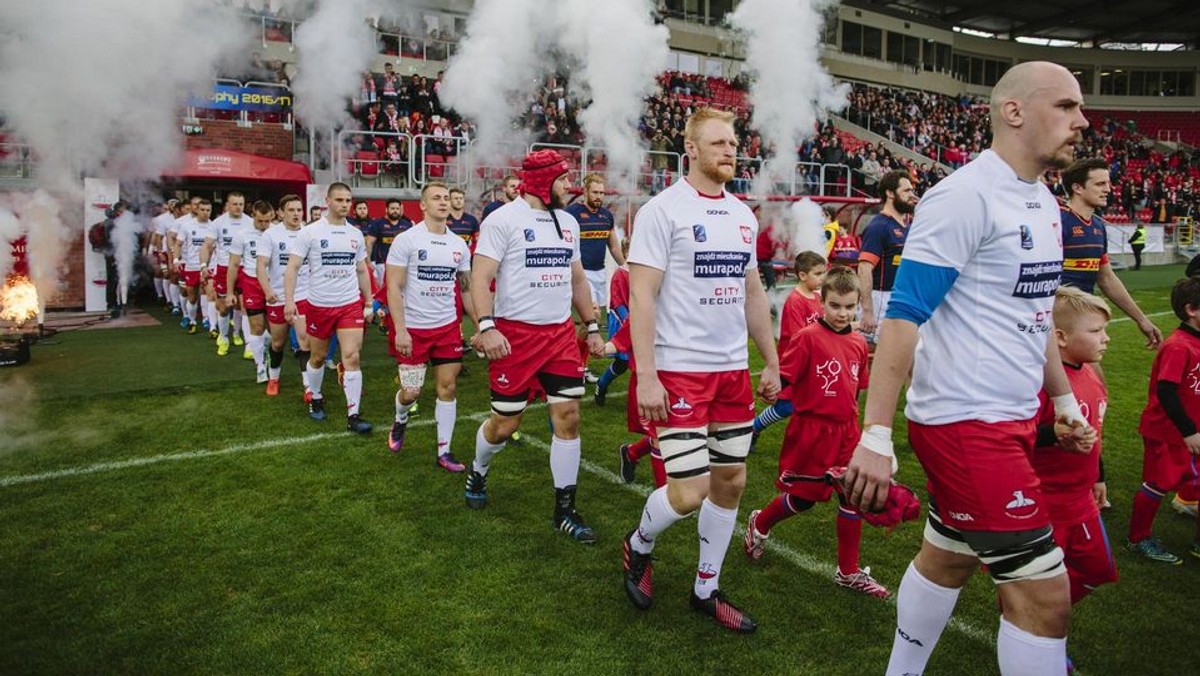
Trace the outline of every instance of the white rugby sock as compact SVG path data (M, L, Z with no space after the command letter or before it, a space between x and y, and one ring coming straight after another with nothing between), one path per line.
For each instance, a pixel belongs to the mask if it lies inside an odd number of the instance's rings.
M473 469L482 475L486 476L488 472L491 461L495 454L505 447L505 443L496 444L492 444L484 437L483 428L484 422L478 430L476 436L476 452L475 459L473 463Z
M922 673L953 612L960 590L941 586L927 580L911 562L897 590L897 629L886 674L892 676ZM1065 657L1059 664L1059 671L1065 670Z
M361 370L346 370L343 374L343 388L346 398L348 410L348 415L358 415L360 407L363 379Z
M261 369L265 363L264 345L265 335L259 335L247 334L246 343L247 350L250 350L254 357L254 361L257 369Z
M415 401L411 403L407 404L402 403L399 392L397 392L395 396L395 423L408 423L409 413Z
M228 310L223 314L218 313L217 327L220 337L227 339L229 338L230 328L230 324L229 320L230 314Z
M699 547L700 553L696 577L694 584L694 594L703 599L708 598L719 586L719 578L723 562L733 535L738 512L737 508L729 509L721 507L705 498L699 511L698 522Z
M156 294L157 299L161 301L165 298L164 292L164 288L163 279L156 276L153 280L153 284Z
M186 317L193 323L197 321L196 315L197 311L197 304L192 302L186 302L185 307Z
M445 401L438 399L435 405L435 416L437 432L437 452L439 456L449 453L451 449L451 442L456 422L457 408L456 399Z
M550 447L550 464L554 487L558 489L576 485L581 453L581 442L579 438L566 440L553 435Z
M251 335L248 318L242 310L235 309L233 312L233 323L234 335L240 336L244 338Z
M1003 676L1058 676L1065 672L1067 655L1066 647L1067 639L1036 636L1010 623L1002 615L997 642L997 649L1000 671Z
M667 497L667 486L662 486L651 493L646 501L638 528L630 539L632 548L642 554L648 554L652 552L657 536L663 532L672 525L685 517L674 510Z
M322 394L321 390L324 376L325 369L323 365L314 367L310 363L306 365L307 381L307 386L312 392L314 398L322 398Z

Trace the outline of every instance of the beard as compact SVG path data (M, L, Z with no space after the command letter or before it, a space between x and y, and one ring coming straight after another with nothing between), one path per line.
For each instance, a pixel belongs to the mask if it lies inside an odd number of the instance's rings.
M565 196L555 193L552 189L550 196L550 201L547 206L551 209L562 209L566 207Z
M902 215L912 214L915 210L915 206L907 201L898 199L893 202L893 206L896 211Z

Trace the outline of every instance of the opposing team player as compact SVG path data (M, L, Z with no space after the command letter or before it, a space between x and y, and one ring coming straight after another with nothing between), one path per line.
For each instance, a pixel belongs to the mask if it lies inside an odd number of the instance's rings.
M992 147L934 187L917 207L873 362L862 437L844 479L852 503L864 511L882 508L890 488L895 461L890 430L901 385L913 365L906 409L910 442L927 475L930 497L929 516L920 552L903 577L897 595L898 624L887 674L921 674L952 613L960 590L983 561L1003 603L997 648L1001 674L1058 675L1064 670L1071 597L1062 552L1052 537L1049 512L1028 456L1035 441L1035 416L1042 382L1060 420L1086 435L1087 423L1071 391L1052 334L1052 308L1063 265L1058 205L1039 177L1047 169L1069 165L1086 126L1079 84L1066 68L1047 62L1025 62L1007 71L993 89L991 100Z
M1152 533L1153 522L1165 494L1189 485L1193 490L1200 487L1200 396L1197 390L1197 375L1200 371L1200 278L1190 277L1177 282L1171 292L1171 306L1181 324L1163 343L1154 360L1151 372L1147 405L1142 414L1139 430L1144 442L1142 485L1134 499L1127 544L1128 549L1148 559L1174 565L1181 564L1180 558L1168 551ZM1200 559L1200 519L1191 552Z
M256 381L260 384L268 382L269 377L264 352L264 336L266 328L266 299L263 288L257 278L259 253L267 251L263 246L269 241L265 234L271 225L274 209L269 203L260 200L253 205L252 228L238 228L230 245L226 283L226 306L230 307L236 304L242 308L246 316L249 331L246 340L247 351L252 354L256 369Z
M604 177L597 173L591 173L583 178L583 200L569 205L566 209L580 225L580 248L581 260L592 294L594 304L600 307L601 312L605 312L608 304L608 283L606 267L606 252L610 252L619 267L626 263L620 244L621 237L615 228L613 215L603 204L605 189ZM585 381L595 384L597 377L589 371L585 371Z
M878 214L870 221L862 235L857 271L864 288L869 288L872 292L863 294L859 327L873 342L879 324L886 311L902 256L909 227L907 219L914 212L917 198L907 171L897 170L886 173L879 181L879 193L884 199L884 205Z
M777 349L780 355L784 354L792 337L802 329L818 321L825 312L822 300L823 286L828 267L826 259L816 252L806 251L797 255L794 264L794 269L798 283L785 300L780 318L780 336ZM781 374L782 389L778 400L755 417L752 447L756 445L758 437L767 427L792 415L794 407L786 375Z
M487 204L483 209L479 220L481 224L496 210L503 206L516 200L519 194L518 187L521 181L517 176L511 175L507 175L503 178L500 186L502 190L501 196L497 199Z
M240 312L235 313L237 305L228 301L236 296L227 284L228 279L236 279L236 268L230 276L229 258L236 234L254 227L252 220L245 214L245 198L242 193L235 191L226 194L225 213L213 221L211 237L206 241L202 261L212 259L216 267L212 278L217 318L217 356L225 356L229 350L231 324L236 325L235 344L242 345Z
M211 237L211 202L203 198L194 198L194 210L190 218L184 218L182 224L177 224L178 229L174 255L175 259L182 262L182 277L186 295L184 318L189 333L194 334L197 330L196 316L198 303L201 291L202 271L206 269L207 261L202 261L201 256L206 240Z
M639 526L626 536L624 547L624 588L634 606L646 610L653 600L651 553L661 533L698 508L699 559L690 604L732 631L753 632L758 624L724 597L719 588L721 568L733 534L745 478L745 460L750 448L754 407L748 363L747 333L753 339L765 361L758 392L769 401L779 392L779 369L768 305L755 260L756 218L747 206L723 189L734 176L737 141L730 113L701 108L686 123L685 146L691 164L687 176L653 198L637 212L630 252L631 326L640 413L655 429L668 478L667 485L648 496Z
M401 200L394 198L389 198L386 203L385 213L384 217L372 222L366 232L365 240L374 277L374 287L381 287L384 283L384 274L389 250L394 240L397 236L413 227L412 221L405 216Z
M600 357L603 349L587 283L579 259L579 234L576 220L562 209L570 184L567 164L555 151L545 150L531 153L523 159L521 195L489 216L483 226L472 268L471 288L478 331L475 342L488 358L492 412L476 433L476 455L464 489L467 505L475 510L485 508L488 498L486 484L492 460L519 426L532 388L539 387L546 393L553 433L550 448L550 464L555 492L553 526L581 543L594 543L597 537L576 509L576 489L581 452L579 433L579 401L584 392L582 364L571 317L572 305L586 326L588 344L592 354ZM495 279L495 294L489 289Z
M360 409L363 378L360 366L360 352L364 337L365 318L372 311L370 277L366 264L366 250L363 235L345 220L353 199L349 186L334 182L327 190L328 211L324 218L303 228L288 247L289 260L285 274L285 319L290 320L299 314L304 315L311 349L307 366L308 384L313 396L309 404L310 417L320 422L326 419L322 388L325 360L330 340L335 334L340 344L340 362L344 367L342 383L347 405L347 430L361 434L371 433L372 425L361 417ZM308 301L298 301L296 291L301 265L308 266Z
M305 403L311 402L312 392L308 385L307 365L311 351L304 315L298 314L290 319L285 316L285 274L290 258L288 251L302 230L304 213L303 202L299 196L288 194L280 200L279 210L283 215L282 223L270 226L260 242L256 276L265 296L267 324L270 335L267 390L267 396L277 396L285 348L289 338L289 328L295 331L298 347L296 355L300 368ZM308 266L302 263L297 273L294 298L298 306L306 304L308 296Z
M1063 284L1077 287L1092 294L1097 286L1107 297L1133 320L1147 339L1147 347L1156 348L1162 341L1162 333L1137 305L1113 270L1107 251L1107 234L1105 222L1096 211L1107 206L1111 183L1108 164L1101 158L1077 160L1062 173L1062 183L1070 197L1061 212L1064 259Z
M398 362L400 388L396 395L396 416L387 440L391 452L399 452L403 446L410 409L420 394L426 375L426 364L432 365L436 386L437 465L450 472L462 472L466 468L452 456L451 443L457 415L456 394L458 376L461 370L463 343L455 295L469 292L470 253L465 242L447 228L447 219L450 213L450 199L447 185L431 181L421 191L421 208L425 219L400 235L392 242L387 261L386 283L390 322L389 349Z
M473 215L465 211L465 192L460 188L453 186L450 190L450 216L447 222L448 227L465 242L473 254L479 235L479 220Z

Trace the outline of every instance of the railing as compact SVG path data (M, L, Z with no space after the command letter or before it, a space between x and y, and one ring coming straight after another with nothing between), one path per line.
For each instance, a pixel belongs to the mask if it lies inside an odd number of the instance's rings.
M457 42L425 37L412 36L394 32L378 31L377 36L381 46L380 54L390 55L399 57L434 61L447 61L455 52L457 48Z
M0 178L16 178L25 179L34 178L36 163L33 158L32 147L27 144L4 141L0 143Z
M1157 140L1161 143L1168 143L1179 144L1181 141L1180 131L1172 129L1160 129L1157 133Z
M439 180L452 184L466 183L469 177L467 161L463 160L468 143L467 138L456 136L446 136L440 137L430 134L423 134L412 137L410 156L418 159L417 163L411 163L410 174L413 183L422 187L431 180Z
M684 173L683 158L678 153L658 151L645 151L638 168L633 177L637 188L647 190L652 194L656 194ZM615 177L609 168L606 148L595 146L582 146L581 173L597 173L604 177L607 185L614 185L619 177ZM666 167L661 170L654 169L654 163L659 157L666 161ZM581 148L578 146L568 146L572 148Z
M343 130L336 135L334 147L334 170L337 180L355 186L368 182L381 186L385 183L392 183L394 188L402 188L413 184L413 138L410 134L391 132L368 132L353 130ZM385 153L391 142L397 143L397 150L403 149L400 160L390 159ZM372 139L372 150L365 150L362 146L367 139Z

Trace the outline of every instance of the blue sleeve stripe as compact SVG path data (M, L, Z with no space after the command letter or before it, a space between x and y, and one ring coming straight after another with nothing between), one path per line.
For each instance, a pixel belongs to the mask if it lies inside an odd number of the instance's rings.
M892 293L885 316L890 319L901 319L909 321L919 326L927 321L953 285L959 274L955 268L926 264L906 258L898 269Z

